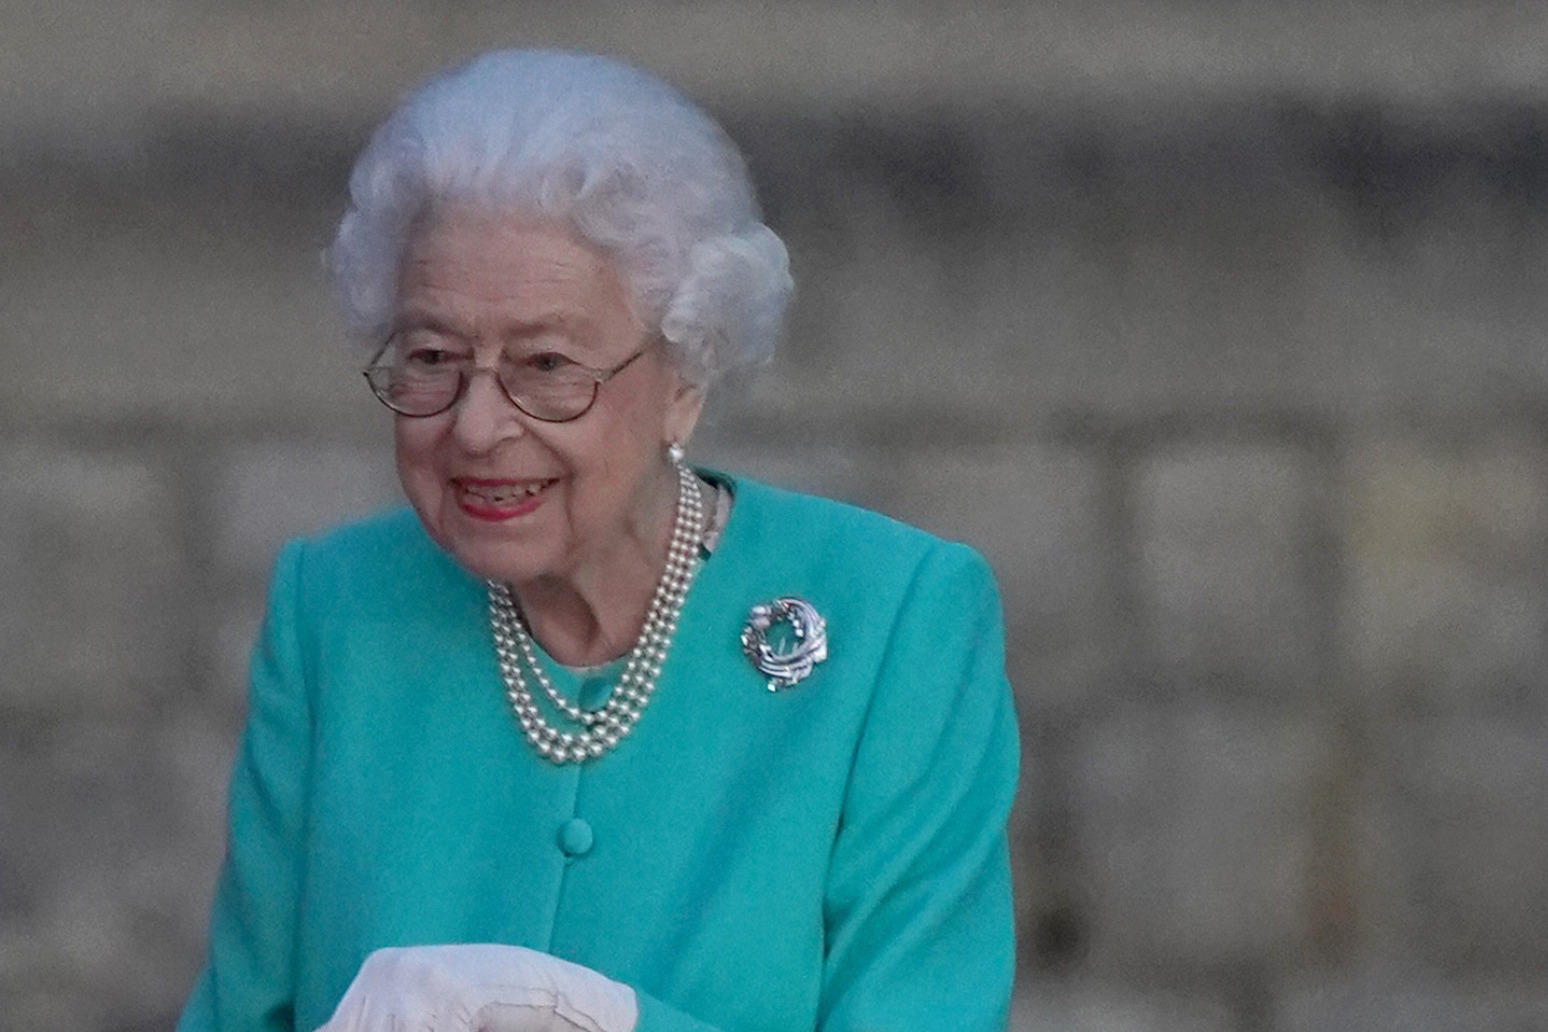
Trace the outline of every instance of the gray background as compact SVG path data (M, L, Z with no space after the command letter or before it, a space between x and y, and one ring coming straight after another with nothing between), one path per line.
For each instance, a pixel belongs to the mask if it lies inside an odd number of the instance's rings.
M274 550L284 538L394 501L386 416L364 393L319 270L352 153L398 95L433 68L489 45L540 43L608 50L656 68L711 107L748 151L773 223L789 240L800 291L784 351L760 381L721 392L694 458L873 506L981 547L1000 573L1029 764L1014 828L1023 970L1015 1028L1104 1032L1548 1029L1548 742L1543 684L1548 665L1548 317L1548 7L1524 3L992 2L789 3L200 0L1 2L0 29L0 1029L136 1032L167 1027L195 971L221 839L224 783L243 709L243 672Z

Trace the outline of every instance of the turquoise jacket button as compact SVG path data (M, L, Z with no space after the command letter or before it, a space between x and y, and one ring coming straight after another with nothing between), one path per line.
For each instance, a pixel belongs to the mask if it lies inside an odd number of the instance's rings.
M589 853L594 843L594 834L589 822L579 818L573 818L562 825L558 837L558 843L563 852L570 857L581 857Z

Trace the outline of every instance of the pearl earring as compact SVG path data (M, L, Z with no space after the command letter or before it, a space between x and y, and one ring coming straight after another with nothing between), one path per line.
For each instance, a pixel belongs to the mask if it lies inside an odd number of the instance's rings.
M674 441L669 446L667 452L669 460L674 467L682 468L685 456L684 449L680 442Z

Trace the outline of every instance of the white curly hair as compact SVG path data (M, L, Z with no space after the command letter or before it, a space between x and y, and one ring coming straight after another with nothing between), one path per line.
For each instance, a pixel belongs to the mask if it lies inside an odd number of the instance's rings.
M369 341L384 340L394 318L400 258L417 221L439 204L473 204L568 222L580 236L612 257L643 318L660 331L684 377L702 386L726 370L757 364L772 354L792 287L786 247L763 222L743 160L720 126L678 91L646 72L607 57L554 51L490 52L432 79L403 102L375 132L352 169L349 206L326 258L350 333Z

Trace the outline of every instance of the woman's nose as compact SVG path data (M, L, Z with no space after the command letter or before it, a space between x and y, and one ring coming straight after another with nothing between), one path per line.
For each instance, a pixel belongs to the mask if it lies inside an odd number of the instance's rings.
M524 429L519 412L509 399L499 381L497 372L494 368L474 367L465 374L467 378L463 393L453 411L454 416L453 433L459 444L470 453L483 453L491 450L504 440L520 435Z

